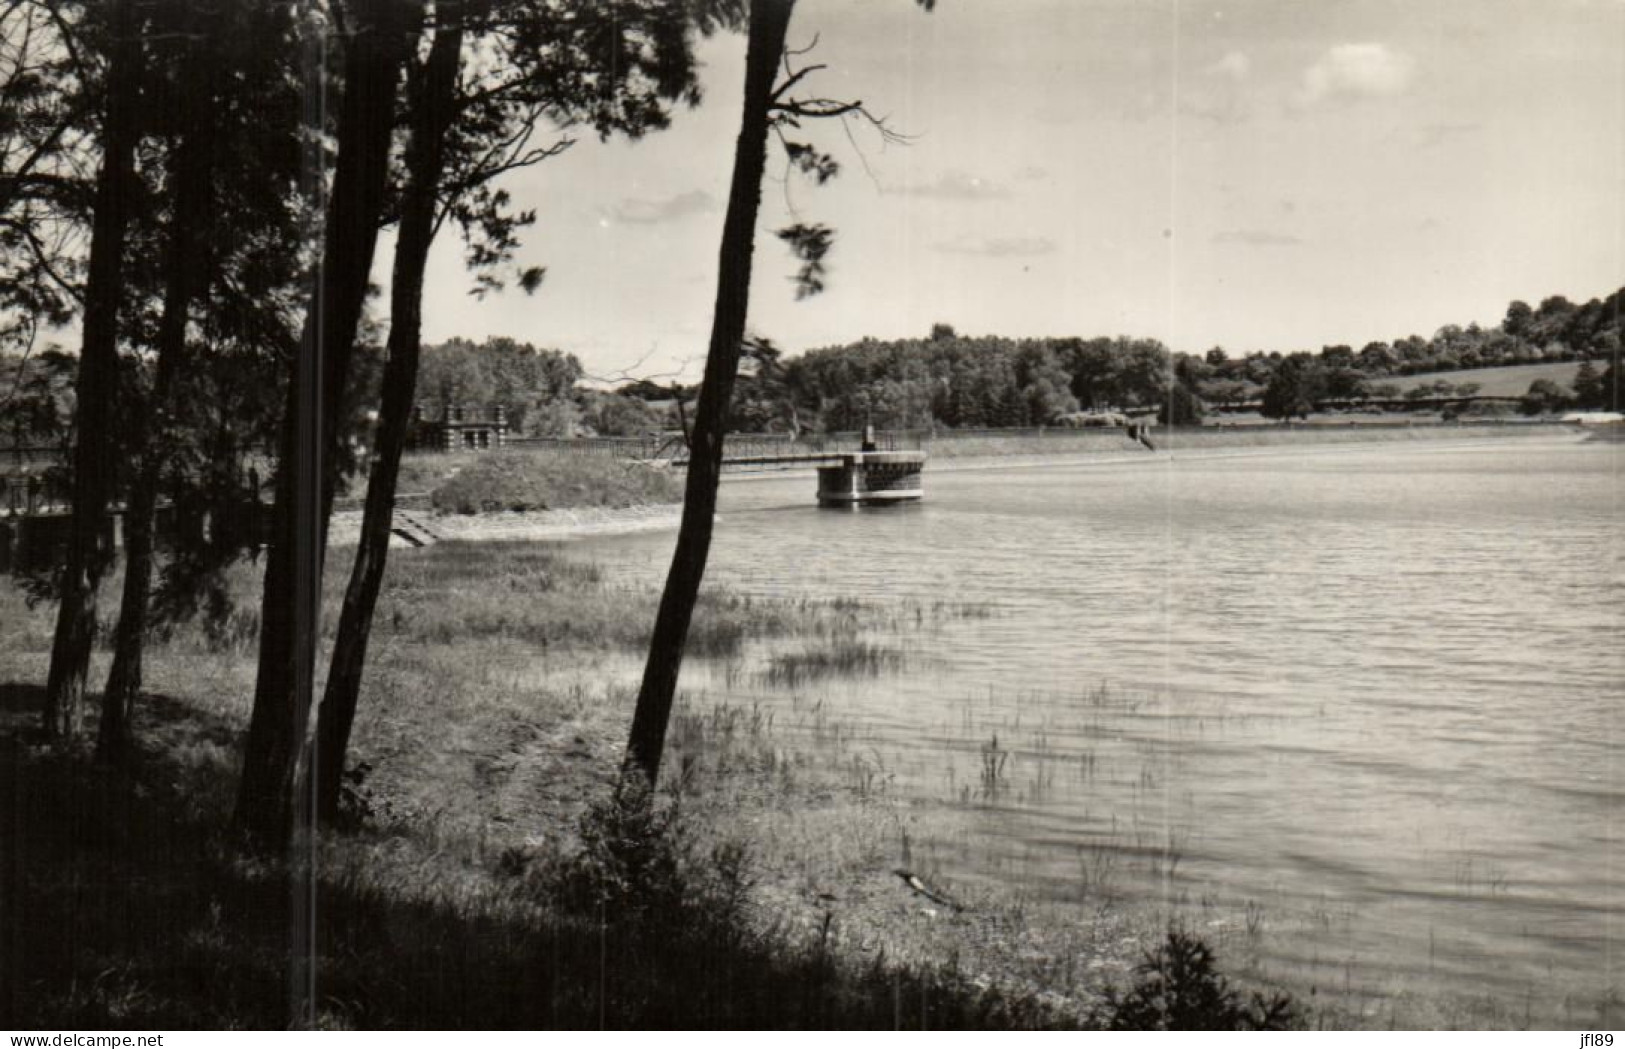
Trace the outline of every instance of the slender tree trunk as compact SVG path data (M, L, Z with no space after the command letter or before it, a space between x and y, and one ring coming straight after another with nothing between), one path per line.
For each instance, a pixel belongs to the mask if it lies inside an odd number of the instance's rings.
M183 137L171 157L170 180L173 187L165 294L159 332L152 403L132 439L138 469L124 517L124 582L112 664L103 698L96 754L101 761L116 763L127 758L131 743L131 715L142 684L142 666L153 561L156 504L166 446L164 432L174 410L173 388L185 354L188 315L204 281L201 245L210 215L212 84L208 73L200 80ZM206 63L210 57L193 50L191 62Z
M407 172L392 280L391 322L374 453L367 490L360 539L347 588L317 724L315 756L312 765L318 819L330 823L337 814L346 752L356 711L373 616L386 565L399 467L416 393L420 348L423 285L428 253L434 237L439 185L444 167L444 137L452 117L463 32L454 21L438 27L414 100Z
M74 433L71 530L63 575L43 713L44 729L51 738L72 742L82 730L84 690L95 633L98 588L110 554L102 532L111 489L111 466L114 456L111 410L117 381L117 331L122 288L123 251L135 190L134 155L141 127L139 88L143 54L133 0L116 0L111 15L113 42L107 79L102 168L98 174L88 276L85 289L83 337L77 376Z
M718 286L706 366L694 419L683 513L675 552L661 600L631 730L622 775L622 787L652 786L656 783L686 640L706 565L712 535L725 433L746 323L761 179L764 171L772 92L795 0L751 0L743 111L719 256Z
M337 155L319 275L294 368L279 443L272 526L261 609L261 631L256 688L235 812L236 825L260 846L284 843L294 823L296 768L308 728L327 522L336 486L335 445L341 439L341 412L386 192L396 89L422 10L421 0L357 0L350 8L353 30L346 50Z

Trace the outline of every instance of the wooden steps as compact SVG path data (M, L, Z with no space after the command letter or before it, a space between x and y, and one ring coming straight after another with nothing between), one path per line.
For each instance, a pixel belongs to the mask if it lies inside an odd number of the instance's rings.
M394 513L390 532L405 545L414 548L420 548L431 545L439 541L441 537L420 516L397 509Z

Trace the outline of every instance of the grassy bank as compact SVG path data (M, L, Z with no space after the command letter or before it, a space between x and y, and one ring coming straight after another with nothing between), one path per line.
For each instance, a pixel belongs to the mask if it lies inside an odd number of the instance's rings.
M399 558L380 614L375 659L358 729L347 833L325 835L314 845L315 941L299 941L298 864L243 858L226 833L252 667L254 572L244 569L232 581L239 608L212 631L184 626L155 648L140 718L141 758L133 772L114 774L37 745L29 733L49 645L49 609L28 609L12 587L0 588L3 822L5 987L0 999L6 1027L272 1027L311 1021L325 1027L752 1027L923 1024L1026 1026L1055 1022L1050 1010L1014 995L977 988L951 974L874 959L867 965L836 964L829 940L743 917L742 862L713 859L714 845L685 819L650 837L674 862L666 879L599 908L562 890L582 883L581 813L606 792L630 711L624 664L644 645L656 594L605 586L595 570L533 547L504 547L495 555L450 544ZM696 617L696 651L713 657L736 651L745 638L848 636L884 613L848 602L763 604L711 591ZM316 998L306 1014L288 998L300 975L289 959L311 957Z
M680 502L682 495L681 478L673 473L626 461L532 452L504 451L477 456L437 483L429 493L432 506L443 513L474 514L501 511L527 511L584 508L621 508ZM419 484L428 479L411 478Z
M225 784L176 749L149 751L140 774L124 778L99 774L71 757L32 754L12 743L1 756L9 786L4 831L8 862L4 1025L15 1029L360 1027L365 1028L739 1027L1042 1026L1055 1021L1042 1004L972 986L951 974L881 962L858 968L836 964L825 940L757 933L734 917L721 875L708 884L688 864L644 901L617 898L615 911L562 906L549 881L497 855L482 858L454 839L370 831L319 843L308 874L296 864L242 859L220 832L219 811L197 798L217 798ZM193 711L162 706L178 745L203 728ZM314 997L293 994L308 978ZM314 937L299 934L313 916Z
M1014 899L970 897L963 912L931 903L892 872L901 861L933 877L928 855L908 855L919 822L886 788L885 772L836 747L824 759L794 747L761 712L684 696L673 725L668 771L654 819L632 827L592 808L606 796L630 718L634 680L658 595L604 580L598 569L538 546L446 544L396 555L378 617L345 806L347 826L283 861L244 857L226 831L252 683L257 571L244 565L229 580L235 607L214 624L181 624L154 644L138 724L140 760L125 773L96 769L84 754L45 749L31 734L50 646L51 608L28 608L12 585L0 585L0 847L4 855L0 1019L9 1027L592 1027L1048 1026L1083 1023L1161 932L1106 904L1050 916ZM752 642L779 645L775 673L790 676L894 672L904 661L892 639L982 610L952 603L875 605L846 600L770 602L712 589L701 602L691 652L723 671ZM331 624L344 565L333 564L326 599ZM851 731L809 710L824 733ZM106 651L96 656L93 682L106 674ZM290 997L309 978L315 999Z

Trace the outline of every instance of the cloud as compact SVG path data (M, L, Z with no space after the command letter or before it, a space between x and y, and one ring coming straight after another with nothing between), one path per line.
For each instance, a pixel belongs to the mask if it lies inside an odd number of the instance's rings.
M1015 178L1024 181L1033 181L1047 179L1051 173L1044 167L1036 165L1026 165L1015 173Z
M940 175L933 182L891 187L885 191L890 194L972 202L1005 198L1011 195L1009 189L1002 185L959 170L950 170Z
M976 238L970 237L960 237L953 241L931 244L933 250L947 253L973 255L994 258L1031 257L1049 254L1056 250L1057 244L1048 238L1006 237Z
M646 225L666 223L717 210L717 202L706 192L699 190L691 190L663 200L650 200L631 198L621 200L605 217L616 223Z
M1211 239L1214 244L1239 244L1256 247L1279 247L1301 245L1303 241L1295 236L1257 229L1239 229L1217 232Z
M1351 43L1334 46L1304 71L1299 89L1294 100L1299 107L1306 108L1330 101L1351 101L1363 98L1399 95L1409 88L1415 71L1415 61L1409 55L1379 43Z
M1206 74L1238 81L1246 79L1252 70L1250 60L1243 52L1231 51L1202 70Z

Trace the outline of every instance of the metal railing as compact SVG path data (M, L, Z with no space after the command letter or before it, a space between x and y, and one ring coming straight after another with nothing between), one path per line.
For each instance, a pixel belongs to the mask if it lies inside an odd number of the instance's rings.
M529 450L537 450L578 457L644 459L654 458L663 444L670 440L662 435L646 435L634 437L584 437L568 438L546 437L508 437L505 442L505 447Z
M0 516L14 517L59 512L67 509L70 505L69 494L64 483L59 478L35 476L0 476Z

